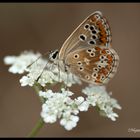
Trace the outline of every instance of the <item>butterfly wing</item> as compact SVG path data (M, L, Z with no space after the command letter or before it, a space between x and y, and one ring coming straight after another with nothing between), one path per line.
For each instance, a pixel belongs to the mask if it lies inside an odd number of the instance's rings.
M66 55L70 52L75 50L76 49L84 47L89 47L93 45L100 45L108 47L111 45L111 40L112 42L110 27L106 19L102 14L101 12L97 11L93 13L86 18L74 31L68 38L64 43L61 49L60 48L59 57L60 59L64 59Z
M65 63L69 68L70 71L74 74L81 78L81 80L85 81L85 82L94 84L99 85L105 84L106 83L112 78L117 70L118 65L119 61L119 58L117 54L114 49L101 46L91 46L87 48L82 48L78 50L72 52L68 54L66 58Z

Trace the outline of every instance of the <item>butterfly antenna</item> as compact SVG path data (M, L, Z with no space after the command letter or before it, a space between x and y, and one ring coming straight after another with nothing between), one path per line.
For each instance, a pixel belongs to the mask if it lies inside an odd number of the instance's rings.
M30 67L42 57L48 55L50 51L47 51L47 52L39 56L37 59L27 66L28 69Z

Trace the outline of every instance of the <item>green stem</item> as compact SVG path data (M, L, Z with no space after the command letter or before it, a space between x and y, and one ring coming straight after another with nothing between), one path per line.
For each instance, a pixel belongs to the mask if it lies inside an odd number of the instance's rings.
M29 134L28 137L32 137L36 136L36 135L43 126L44 124L44 122L42 118L41 117L35 126Z
M40 129L43 127L44 123L43 119L41 118L40 118L33 129L31 131L28 136L28 137L32 137L36 136ZM33 87L37 95L38 96L39 96L40 100L42 104L44 103L44 99L43 98L38 95L38 94L41 89L42 91L42 87L38 84L35 84Z
M39 84L35 84L33 87L37 95L37 97L38 95L41 102L42 103L44 103L44 99L41 97L40 97L38 93L40 93L38 92L42 90L42 88Z

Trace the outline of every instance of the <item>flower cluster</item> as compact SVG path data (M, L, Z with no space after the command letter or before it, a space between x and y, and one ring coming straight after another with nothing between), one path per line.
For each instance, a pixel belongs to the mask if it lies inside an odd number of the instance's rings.
M6 56L4 59L5 64L10 65L9 72L16 74L16 73L20 74L24 74L20 80L21 86L34 86L36 83L42 87L39 92L39 95L41 99L42 97L44 101L42 105L41 117L43 118L44 122L49 123L53 123L57 121L59 118L60 122L60 125L64 126L65 130L70 130L76 127L78 120L79 122L79 118L78 114L82 111L88 111L89 107L97 107L101 115L102 115L109 118L113 121L115 121L118 116L118 114L113 111L114 108L119 109L121 109L120 105L119 105L115 99L110 97L109 93L107 93L106 89L104 86L100 86L90 85L82 89L82 94L85 96L81 96L74 98L70 98L75 94L71 91L67 89L62 87L62 85L67 85L65 86L70 87L74 84L81 84L81 82L78 77L77 77L71 73L66 73L60 70L57 66L52 63L50 63L47 60L40 57L42 55L39 53L34 53L30 51L26 51L17 56ZM47 85L50 84L52 85L57 83L61 83L61 87L59 92L55 92L51 89L46 89Z

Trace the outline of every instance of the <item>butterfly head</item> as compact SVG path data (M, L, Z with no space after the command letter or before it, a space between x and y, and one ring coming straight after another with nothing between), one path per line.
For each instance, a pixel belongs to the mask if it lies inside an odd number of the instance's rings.
M57 50L53 51L50 51L49 56L49 60L55 62L53 61L57 60L59 51Z

